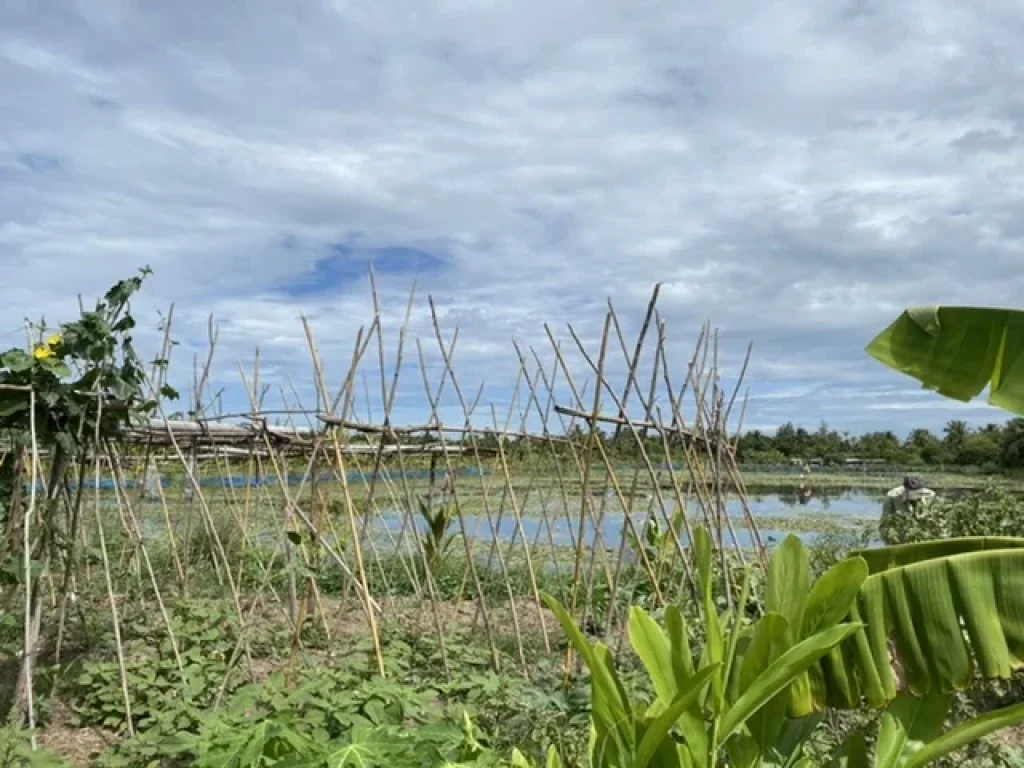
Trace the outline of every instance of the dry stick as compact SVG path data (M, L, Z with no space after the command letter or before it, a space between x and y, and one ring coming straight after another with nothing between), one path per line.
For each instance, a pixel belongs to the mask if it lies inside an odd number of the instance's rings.
M109 559L100 507L100 473L99 466L100 424L102 416L103 402L102 397L97 396L97 412L94 439L94 511L98 532L109 604L111 612L116 651L123 699L125 706L126 727L130 736L134 736L134 729L128 684L124 650L121 635L119 617L114 591Z
M668 467L667 473L672 485L676 511L681 517L683 528L688 537L688 541L692 541L688 518L688 504L681 491L671 459L671 454L660 406L655 403L653 394L649 402L649 407L653 406L654 411L648 411L648 418L655 418L662 428L656 430L660 435L664 457ZM673 516L666 515L665 519L671 539L675 545L671 554L665 561L659 564L659 580L662 576L662 567L667 575L671 573L677 558L681 560L687 582L695 589L696 583L690 562L686 557L675 526ZM658 327L658 345L652 375L652 390L659 378L659 370L667 356L664 322L658 317L657 321ZM671 400L673 393L668 391L667 396ZM657 487L660 495L661 484L659 480Z
M329 640L331 633L328 618L318 582L311 578L310 582L324 628L326 634ZM326 526L336 541L341 539L340 533L337 528L333 519L329 513L330 509L327 507ZM301 409L301 398L289 378L289 383L297 402ZM341 400L342 392L338 393L333 402L332 409ZM362 335L362 329L360 329L355 347L359 348ZM320 520L317 524L318 530L323 530L325 520ZM311 461L306 471L311 472L316 461ZM361 471L356 459L357 470ZM392 600L392 608L394 607Z
M601 523L605 501L603 497L599 514L595 517L590 494L581 490L581 525L578 531L580 539L585 535L584 519L583 514L585 509L594 525L594 541L591 546L592 560L587 585L587 603L584 610L589 610L593 584L593 564L600 555L606 582L610 585L612 578L606 551L608 547L603 535ZM578 390L561 352L561 345L554 337L549 327L544 326L555 355L555 368L552 375L552 383L548 383L543 372L543 367L539 365L538 370L548 389L550 398L554 399L554 388L553 383L559 367L564 370L568 387L579 410L579 418L589 422L594 426L593 411L583 411L583 400L589 382L585 382L582 390ZM585 473L584 466L589 467L590 462L589 453L581 458L573 441L569 439L569 450L581 478ZM561 473L560 466L556 461L556 470L568 516L569 500L566 481ZM559 418L563 429L568 435L572 430L564 422L562 409L553 403L553 410ZM607 480L602 490L602 497L607 495ZM539 357L534 349L530 350L539 364ZM582 545L577 541L577 558L581 556L579 549ZM569 528L572 534L572 526L570 521ZM574 569L578 565L574 560Z
M61 660L66 623L68 602L74 598L75 584L75 573L74 562L76 552L74 546L80 537L81 527L80 513L84 497L86 462L86 451L80 451L78 465L78 484L74 501L70 501L70 494L66 481L64 485L65 504L71 511L71 518L68 528L68 535L70 543L65 563L65 571L63 579L61 603L58 619L58 631L55 649L55 664L59 666ZM80 423L80 435L84 430L85 422L84 417ZM55 677L52 691L56 691L58 681ZM77 607L81 617L81 606Z
M636 384L638 395L645 410L645 421L651 418L651 405L656 395L656 368L650 384L650 391L646 402L636 381L645 339L654 314L660 285L656 285L632 356L628 355L622 330L612 302L608 301L609 312L619 345L628 369L626 387L619 407L620 417L627 422L643 458L663 516L667 519L664 502L660 489L660 481L649 460L644 443L648 430L644 426L642 436L637 436L636 430L628 416L627 405L632 386ZM617 594L628 541L624 525L620 535L620 542L615 571L610 591L610 601L605 634L607 639L612 632L618 600ZM629 504L623 515L631 517L639 485L640 469L634 467L629 495ZM652 516L648 510L640 537L635 543L638 548L643 547ZM616 439L621 433L622 425L617 425L615 433ZM659 347L656 351L655 366L661 351ZM631 589L628 603L632 598L633 590Z
M749 505L749 500L743 480L736 461L736 453L749 398L749 389L743 401L736 431L736 438L730 449L729 456L729 471L741 504L747 526L757 549L758 556L763 567L767 568L767 556L765 547L761 539L759 530ZM727 423L735 403L737 395L745 379L752 353L752 342L747 348L744 360L735 387L725 414L723 427L727 427Z
M133 528L132 534L137 548L141 553L160 613L168 633L173 655L181 677L185 696L190 699L188 691L188 682L176 635L173 629L170 617L167 611L149 555L148 550L143 540L137 517L125 488L123 477L120 471L119 465L115 460L115 453L110 441L106 441L106 452L113 468L115 500L118 505L123 503L127 508L128 519L132 522Z
M372 636L379 674L386 678L386 673L376 615L373 606L355 518L355 511L349 488L344 460L336 428L332 433L334 458L342 486L343 497L349 520L360 585L363 591L366 613ZM307 321L303 317L303 324L314 367L316 385L321 398L326 402L327 394L320 357Z
M536 407L541 422L542 432L544 436L543 442L551 447L553 463L557 465L558 459L554 452L552 443L546 439L548 435L548 424L550 407L553 400L553 393L549 392L548 403L548 411L541 407L537 391L537 380L541 373L535 378L531 379L522 353L516 344L517 355L529 393L525 414L529 414L531 404ZM557 570L559 566L552 522L548 514L548 506L551 502L551 490L542 490L539 495L541 500L541 514L547 532L553 567ZM570 537L572 536L572 522L567 507L565 511ZM527 441L528 459L533 459L532 448L533 441Z
M720 527L723 517L730 532L739 559L744 565L746 560L725 504L721 482L723 471L723 463L722 448L727 439L722 439L726 434L725 425L722 421L724 395L718 391L718 337L716 332L714 352L714 367L712 371L714 378L714 403L712 411L707 414L707 418L712 421L712 433L715 437L714 450L716 503ZM706 408L706 402L700 401L699 407ZM726 566L723 558L723 568Z
M178 577L179 588L184 590L186 581L185 570L179 554L171 520L169 507L167 503L166 496L163 490L162 483L158 483L157 488L168 536L169 546L176 573Z
M467 567L478 596L484 628L491 651L494 672L500 672L500 657L495 643L490 616L486 606L486 599L478 574L470 540L468 539L464 517L455 483L451 489L466 553ZM444 342L432 297L428 297L433 328L444 366L442 376L449 377L466 419L466 428L471 429L471 410L467 405L461 389L455 376L450 354ZM470 432L469 436L472 449L479 467L481 465L475 433ZM434 401L429 404L434 418L440 424L438 401ZM454 477L451 461L446 449L444 455L446 470L450 476ZM438 431L442 446L446 445L443 432ZM511 607L515 612L515 603L513 599Z
M572 591L570 615L575 615L578 605L585 532L586 516L589 497L590 469L590 455L597 437L596 417L600 414L602 388L599 381L594 392L594 397L583 459L581 485L581 504L579 525L572 583ZM601 339L598 368L598 378L602 378L606 361L607 344L610 326L610 316L606 315L604 329ZM565 674L569 676L572 666L573 655L571 644L567 652ZM567 378L571 380L571 375L560 352L556 347L556 354L563 365ZM585 611L580 623L585 625ZM600 525L595 522L595 530L600 530Z
M476 410L482 398L484 391L484 383L482 380L475 397L464 412L465 423L469 428L472 417ZM457 596L457 601L461 602L466 592L470 578L470 572L468 562L465 568L464 567ZM475 523L472 537L470 537L470 550L475 552L476 538L480 531L480 521L479 516L475 516ZM483 478L485 473L481 463L478 462L477 466L479 475ZM466 435L472 435L470 439L471 447L475 439L477 432L467 432ZM472 450L475 456L481 454L481 449L478 447ZM451 359L453 354L449 346L448 358ZM504 491L503 496L502 505L506 502ZM456 392L461 393L461 389L457 388ZM441 404L438 399L438 406Z
M712 489L715 493L713 500L709 497L709 508L712 512L715 522L714 528L721 564L722 575L725 586L725 595L728 607L732 605L732 576L728 564L722 521L721 500L718 493L719 489L720 470L717 460L716 449L718 442L717 424L711 420L711 412L707 407L706 384L701 384L706 366L709 349L710 324L706 324L707 332L703 334L704 346L700 370L692 372L696 405L696 424L700 424L705 420L712 421L706 429L717 437L714 446L707 440L704 446L715 473ZM716 371L714 367L706 374L712 388L712 402L717 401L717 386ZM700 465L701 483L707 488L707 481L703 474L703 464ZM717 362L717 354L713 364Z
M38 481L38 464L39 460L35 413L36 409L36 401L34 388L29 388L31 459L29 505L22 522L23 575L25 586L24 640L22 674L32 750L37 748L35 732L36 722L34 696L33 663L35 652L35 642L33 628L33 603L32 582L31 525L36 506L36 488Z
M501 549L500 535L499 534L509 496L509 485L503 482L502 495L495 524L492 528L492 540L484 570L490 571L495 551ZM511 423L511 418L515 399L518 395L520 389L522 377L521 369L517 377L505 422L506 433ZM501 432L499 428L496 410L491 404L491 415L494 431L497 436L496 440L500 442L501 438ZM508 553L511 557L513 547L518 535L518 529L513 532L508 548ZM500 465L500 461L496 455L494 464L496 470ZM482 484L482 489L484 493L484 500L486 505L486 487Z
M58 631L55 652L55 663L59 666L63 647L67 608L75 586L75 571L74 564L76 553L75 545L78 541L81 524L80 518L85 489L86 451L79 449L78 460L78 485L73 502L65 471L61 480L61 491L68 514L67 534L69 543L64 560L64 571L62 580L60 608L58 618ZM85 432L86 421L84 411L79 421L75 440L80 446ZM55 678L51 692L51 697L57 688L59 679ZM81 606L78 606L79 613L85 624ZM71 461L69 457L68 468L70 469Z
M353 403L353 388L356 372L373 336L374 329L379 326L379 318L374 318L368 333L361 326L357 333L347 376L338 393L330 403L329 410L333 414L342 398L345 399L341 409L342 417L346 416ZM317 437L308 467L307 472L313 471L320 446L326 439L326 434ZM343 595L347 599L349 585L355 583L355 577L339 556L337 560L351 579L346 583ZM330 526L336 541L343 540L334 524L333 518L329 517ZM319 389L315 389L318 401L321 396ZM322 421L325 417L320 414L321 408L316 410ZM319 532L314 529L313 535L319 537Z
M663 519L671 532L673 526L667 511L661 488L659 473L655 471L645 445L647 430L643 428L643 433L638 433L632 422L626 422L638 448L643 464L652 482L654 499ZM626 537L624 534L620 543L620 552L611 591L611 600L606 629L606 638L610 637L618 604L617 596L622 564L624 559ZM655 352L655 366L650 385L650 392L645 405L646 409L645 420L652 418L651 407L656 395L658 361L662 354L662 349L659 345ZM652 510L654 505L649 505L642 530L636 541L637 549L645 552L646 535L653 517ZM639 470L634 475L630 498L631 504L638 482ZM654 584L660 587L660 580L661 562L654 577ZM626 603L630 604L636 587L635 583L630 590ZM672 536L676 547L681 552L681 547L677 537ZM615 393L610 391L610 396L615 400ZM617 323L612 309L613 322ZM626 410L624 401L621 410ZM692 576L687 567L687 576ZM639 361L634 357L634 365ZM684 557L683 563L688 565Z
M613 578L612 601L609 607L608 628L609 633L614 616L617 601L615 596L627 538L627 526L638 544L638 553L653 587L660 600L661 589L659 581L650 564L640 536L637 532L630 515L630 510L626 510L623 529L620 541L619 558L616 567L616 572ZM671 527L671 522L668 517L657 476L645 447L643 439L638 433L632 421L626 420L625 425L628 426L639 449L642 460L654 486L658 506L667 524ZM623 412L625 406L615 393L606 377L600 377L597 385L605 387L616 408ZM572 334L583 357L594 371L598 370L586 352L577 336L570 328ZM652 379L652 392L650 402L654 400L654 385L657 379ZM614 322L614 310L608 314Z
M380 304L373 270L371 264L370 273L371 289L377 333L381 383L383 416L383 425L386 429L390 424L402 365L404 348L408 333L416 289L415 281L410 292L403 323L400 328L392 383L389 391L386 380L383 341L383 329L380 320ZM384 441L379 442L370 479L370 484L367 491L368 506L374 504L377 478L382 469ZM420 597L421 589L414 569L406 569L414 587L415 597ZM368 514L364 519L360 531L360 536L365 536L373 518ZM381 565L382 575L386 589L389 587ZM374 554L379 564L379 556L374 548ZM399 549L398 558L404 564Z
M560 457L554 447L554 443L547 439L549 429L550 407L554 399L554 392L548 389L548 403L546 409L542 409L536 391L536 384L527 377L534 403L537 408L545 438L544 443L548 446L561 494L561 506L567 525L570 541L575 541L575 536L572 518L569 508L568 493L565 480L561 468ZM545 519L548 523L549 540L552 551L552 557L556 571L560 568L557 556L552 525L545 512ZM538 360L538 376L546 382L542 367ZM517 347L521 367L525 367L525 359ZM570 452L572 458L578 461L573 447ZM553 376L557 375L557 360L554 365ZM546 502L542 495L542 504Z
M251 539L248 523L248 519L237 514L238 501L232 487L229 494L228 512L241 533L243 551L249 547ZM268 579L263 579L276 605L280 607L281 612L293 631L297 625L295 614L290 610L292 605L286 605ZM269 561L265 563L259 553L259 549L254 547L254 562L266 577L270 571L276 558L276 551ZM240 365L241 378L254 409L258 409L258 399L255 394L255 387L251 388L243 370ZM237 578L239 592L243 575L243 563L240 562ZM230 469L221 454L223 470L226 474ZM266 446L268 453L273 455L273 446L267 441ZM251 471L247 478L247 487L252 483ZM287 472L285 471L281 481L287 484ZM218 455L215 447L215 462ZM250 459L252 454L250 445Z
M527 500L534 489L537 480L536 473L531 473L528 484L524 490L521 502L517 502L517 498L514 492L511 475L508 470L507 463L502 457L503 449L499 444L499 454L496 460L496 467L504 467L502 473L506 481L503 487L503 506L506 499L511 499L517 523L507 546L510 557L521 536L525 548L528 564L530 560L531 544L526 536L521 523ZM506 418L504 430L499 433L497 442L501 443L508 438L511 419L515 406L519 401L522 381L527 374L520 367ZM496 431L498 423L496 411L492 403L491 408L493 421ZM532 546L536 546L540 532L540 524L538 529ZM498 526L500 531L501 513L499 513ZM531 563L529 570L534 571Z
M440 416L437 409L447 378L442 371L435 394L431 395L430 381L427 375L426 360L423 353L423 346L417 338L416 349L420 364L420 373L423 380L423 390L430 405L430 421L440 424ZM414 538L419 546L420 555L423 559L423 569L428 581L428 588L431 594L431 607L434 612L434 621L441 643L442 654L444 650L443 629L439 611L435 602L437 598L434 585L433 574L422 539L416 535L415 523L413 527ZM434 470L436 463L436 455L431 455L430 460L430 494L433 494ZM449 356L454 351L459 340L459 329L456 329L449 347ZM464 583L459 586L459 594L454 605L458 606L461 601L464 587ZM410 489L409 496L410 518L413 513L413 497ZM480 471L480 481L483 482L483 472L477 451L477 466ZM463 547L468 546L465 535L465 525L459 524L463 534ZM398 466L404 476L404 464ZM428 507L432 507L432 499L428 499ZM397 456L401 461L401 451ZM486 497L486 489L484 488L484 500ZM445 672L447 662L445 654ZM513 615L513 622L517 621Z
M693 543L693 536L689 521L689 491L685 498L679 483L672 461L667 429L663 428L659 430L664 455L669 466L668 474L671 481L676 504L688 542ZM675 527L674 518L670 517L667 521L670 535L676 544L669 561L664 565L669 573L674 566L678 556L682 561L687 579L692 588L696 590L696 584L690 562L681 546L679 534ZM665 349L665 329L664 322L658 318L660 358L655 359L654 377L659 376L659 367L667 369ZM666 389L669 402L673 402L674 394L670 388L670 384L666 374ZM655 405L657 422L664 425L660 406Z
M662 372L672 412L672 429L680 434L685 434L685 420L682 413L682 403L692 381L696 387L697 380L694 376L694 371L704 341L706 328L703 326L695 350L688 367L688 371L681 386L679 393L675 396L666 356L662 358ZM707 530L713 529L708 514L710 503L705 500L706 488L699 466L693 442L683 441L683 452L690 481L688 487L696 492ZM661 327L664 334L664 322ZM695 399L700 396L695 392Z
M331 634L330 626L316 579L310 574L306 579L306 588L302 597L301 615L296 627L303 627L308 609L308 604L311 596L315 604L315 611L321 621L326 637L330 642ZM315 489L310 498L315 495L314 503L322 514L318 515L314 521L318 529L323 530L325 526L324 518L328 519L326 527L332 527L329 514L329 501L322 491ZM317 551L307 552L306 545L301 543L300 549L304 562L314 570L319 567L320 560ZM301 409L301 403L290 376L286 376L289 385L296 397L296 401ZM288 406L287 397L283 387L279 387L282 403ZM301 635L298 631L295 636L296 652L301 644ZM289 409L286 419L294 428L293 415ZM312 431L315 427L307 415L308 425ZM246 514L248 514L249 505L247 492ZM267 434L265 419L263 433ZM268 444L268 452L273 450Z
M656 306L661 286L658 282L654 287L634 350L631 358L627 358L628 372L626 385L619 414L624 419L628 418L626 410L632 386L636 383L636 373L647 333L655 313ZM615 311L609 298L608 306L620 343L625 344ZM615 438L619 435L621 427L616 427Z
M523 674L528 678L529 672L519 619L519 613L505 554L501 546L501 533L502 517L505 511L505 504L509 496L509 485L503 487L502 500L499 506L497 523L491 516L487 483L483 471L483 465L479 458L479 452L475 452L478 473L480 480L480 493L483 506L483 514L489 528L492 541L484 568L489 571L493 556L498 556L498 563L509 599L509 607L512 617L512 629L516 639L516 645ZM477 603L472 626L474 630L481 614L481 603ZM465 584L464 578L460 591L460 601ZM470 419L468 413L465 417L467 425ZM475 439L471 438L471 444L476 445ZM494 423L497 429L497 416ZM442 372L441 379L446 378Z
M522 514L514 490L503 445L503 440L499 438L498 443L499 459L516 522L516 530L523 540L525 559L530 579L532 592L536 603L546 652L551 653L551 646L544 616L544 612L530 550L529 542L523 529L522 520Z
M162 406L158 401L157 407L164 422L167 434L177 456L185 470L188 481L192 483L194 494L198 496L203 517L215 544L216 550L222 561L238 619L244 626L245 618L242 608L240 597L224 547L213 520L212 513L198 481L189 465L171 428ZM246 659L250 675L252 674L252 661L250 649L246 643L245 649Z
M585 520L589 518L594 524L594 539L591 545L594 560L600 559L606 583L610 584L612 579L607 553L607 546L598 519L594 516L591 499L588 494L580 492L581 511L579 528L574 531L570 510L570 498L569 485L552 446L552 454L555 458L555 469L567 521L570 537L574 544L574 571L579 565L581 542L585 535ZM576 402L582 405L589 382L584 382L582 389L577 389L561 354L561 345L552 336L548 327L546 329L555 353L554 366L551 380L547 379L536 351L531 348L531 352L538 364L538 371L552 401L555 393L554 385L559 367L565 371L567 384ZM569 452L577 471L581 477L584 473L584 466L589 465L589 458L585 456L581 457L574 442L569 440ZM565 434L571 434L571 426L567 425L557 407L552 406ZM567 655L567 665L571 665L572 654ZM590 611L589 597L584 610ZM569 587L574 588L575 581Z
M597 373L596 384L597 389L605 388L610 396L617 405L621 403L618 399L604 374L603 364L600 360L596 366L573 329L569 326L570 333L586 363ZM618 501L625 510L626 503L615 472L601 441L597 441L597 447ZM645 552L641 548L639 555L645 569L651 581L657 601L660 605L664 600L658 583ZM630 517L626 515L624 519L630 535L639 536ZM602 343L602 354L606 350L607 338ZM610 319L606 321L606 334Z
M293 506L295 513L311 532L315 539L324 549L351 580L356 578L340 556L321 537L317 528L295 503L288 492L287 472L282 470L275 453L271 452L270 456L272 464L285 497L285 503ZM244 622L240 629L239 636L228 664L228 669L224 676L214 703L214 708L218 707L225 694L231 670L246 641L249 622ZM264 573L264 579L251 604L248 614L250 621L262 598L263 591L269 583L272 573L272 567L282 547L279 540L271 557L270 564ZM313 447L315 461L315 452L319 451L323 438L318 435ZM305 476L297 491L301 495L306 480ZM378 605L374 602L372 608L380 610ZM361 339L357 338L357 351ZM310 470L307 466L307 477Z
M485 629L492 646L492 655L496 669L498 664L482 589L477 574L475 564L475 538L469 536L453 484L451 488L467 560L456 599L457 606L462 600L468 580L472 580L477 590L478 600L472 626L474 630L479 616L483 616ZM422 345L417 339L417 347L425 393L431 410L430 420L440 425L439 403L443 388L449 377L450 363L459 332L456 327L451 343L446 346L438 331L437 336L444 366L441 374L436 393L432 395ZM466 426L480 481L484 515L494 539L498 539L498 531L491 516L486 475L474 432L470 430L472 411L476 404L467 405L457 381L453 374L451 379L463 412ZM504 557L499 549L498 554L499 564L509 597L513 628L517 641L517 646L524 673L528 675L524 648L522 642L517 610ZM446 472L453 478L451 463L446 460ZM438 430L443 443L443 431Z
M539 365L538 370L546 387L553 398L555 377L559 368L564 372L567 384L577 407L583 408L587 381L581 389L577 387L561 351L561 344L554 337L549 326L545 325L545 330L554 353L554 361L555 369L549 382L543 370L543 366ZM600 555L606 580L610 585L611 575L606 551L607 546L600 524L594 514L592 500L588 494L581 492L581 525L577 533L581 539L585 534L585 525L584 520L588 517L594 524L594 540L592 547L595 557ZM589 455L580 455L571 438L568 442L571 457L581 478L588 472ZM568 511L569 501L567 482L562 475L558 463L556 469L563 492L564 502ZM561 416L558 407L553 407L566 434L571 433ZM592 410L582 417L591 422L593 415ZM540 360L536 350L531 348L531 352L539 364Z
M376 305L375 314L364 344L357 336L356 348L346 381L332 405L329 414L318 414L321 421L332 426L347 427L346 421L349 411L354 411L355 401L353 393L354 377L364 353L376 333L381 356L383 355L382 328L380 318L379 305ZM376 502L373 485L379 472L381 458L383 453L383 444L375 453L375 467L371 480L371 486L367 494L367 514L360 529L360 538L366 534L375 516L380 515L380 510ZM383 528L385 535L394 545L400 561L414 587L415 595L419 595L418 579L401 558L400 543L404 533L400 532L396 543L385 521ZM388 599L393 610L395 607L394 597L388 585L388 580L374 542L372 536L368 539L376 563L381 573ZM355 581L346 584L342 599L348 598L350 588ZM344 403L340 411L340 416L335 416L334 411L343 396ZM362 477L364 473L357 459L352 460ZM370 408L369 394L364 375L368 412ZM384 484L388 485L389 479Z
M507 545L507 557L512 558L515 545L522 534L523 544L527 547L526 558L531 574L534 568L530 562L529 542L522 529L520 509L524 508L525 503L534 485L536 479L533 475L525 491L522 504L517 504L510 474L502 459L503 448L501 444L508 433L515 404L518 399L524 373L520 368L506 415L504 430L499 429L496 408L491 404L491 416L497 438L498 450L495 459L495 470L502 470L502 496L495 525L492 526L492 542L484 570L490 570L494 554L503 550L500 535L501 526L507 504L511 501L513 508L513 514L517 522ZM545 634L545 646L549 646ZM476 623L476 617L474 617L474 628Z
M375 541L371 535L367 539L373 563L380 573L386 594L392 608L395 607L394 597L390 588L386 571L385 572ZM346 468L344 477L340 476L344 465L336 465L332 462L331 471L335 479L344 484L345 488L349 488ZM367 520L375 511L380 512L371 490L371 494L367 501ZM398 553L400 558L400 546L385 523L383 532ZM352 535L360 541L353 543L359 546L361 554L361 544L366 528L364 527ZM334 441L341 450L341 444L338 437L336 428L331 428L330 432ZM363 476L363 471L356 457L351 461L359 474ZM354 580L347 585L343 594L343 599L347 599L349 594L349 587L353 584L358 585L358 581ZM415 581L415 577L410 574L407 565L402 561L402 565L410 579ZM340 394L330 408L334 409L340 398ZM312 334L304 318L303 319L308 334Z

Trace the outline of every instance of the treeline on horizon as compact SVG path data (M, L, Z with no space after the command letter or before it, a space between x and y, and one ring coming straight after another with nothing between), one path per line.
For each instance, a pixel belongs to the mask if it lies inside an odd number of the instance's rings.
M851 459L897 466L960 467L976 467L988 470L1024 468L1024 418L1015 418L1002 425L993 423L973 429L963 420L950 420L939 435L926 428L913 429L903 441L893 431L879 431L856 435L834 430L823 423L814 432L787 422L772 435L756 430L745 433L738 440L739 462L746 464L777 464L799 459L831 465L844 465Z
M737 461L744 465L777 466L805 463L838 467L865 464L911 467L970 467L989 471L1024 468L1024 418L1017 418L1002 424L990 424L975 428L960 420L949 421L939 435L926 428L915 429L903 440L892 431L878 431L855 435L833 429L823 422L815 431L790 423L783 424L772 434L759 430L744 432L737 439ZM630 459L639 457L636 439L628 428L599 429L595 437L603 443L610 458ZM551 453L568 454L566 444L552 443L546 446L510 438L504 441L509 458L550 457ZM643 437L645 450L652 460L665 461L664 439L652 429ZM577 425L571 429L572 443L582 447L587 441L587 431ZM474 438L480 448L495 448L498 442L492 434ZM677 438L669 439L671 458L677 462L683 458ZM437 435L427 434L411 440L429 442L436 440ZM460 444L466 440L448 438L449 444Z

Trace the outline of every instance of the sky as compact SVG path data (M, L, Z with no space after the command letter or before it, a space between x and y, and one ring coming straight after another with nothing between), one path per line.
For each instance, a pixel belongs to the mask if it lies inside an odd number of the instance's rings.
M392 367L412 284L416 289L392 420L419 424L429 415L414 340L420 338L431 388L443 373L426 296L432 296L445 338L460 330L453 363L467 400L484 386L478 417L499 420L515 399L519 363L513 341L552 360L545 323L571 354L570 324L596 359L609 298L628 338L634 339L656 282L670 368L682 380L703 322L719 328L719 362L726 387L735 380L750 342L745 427L771 430L788 421L855 432L1002 421L1007 415L984 404L947 402L866 356L863 347L907 306L941 303L1015 307L1024 293L1024 69L1018 52L1024 21L1021 4L874 0L686 3L665 1L336 0L143 3L126 0L6 0L0 9L0 343L24 344L24 319L72 320L80 294L89 300L145 264L154 270L134 308L141 348L156 350L159 314L174 304L172 378L186 388L205 349L210 315L220 328L211 382L228 410L248 407L240 370L251 380L257 346L267 396L315 408L315 378L301 316L309 320L332 392L344 380L357 334L374 317L367 268L373 262L381 308L386 368ZM382 417L376 340L359 375L365 419ZM444 421L463 419L451 386L442 395ZM611 344L609 374L623 382L622 350ZM575 354L570 365L583 380L587 365Z

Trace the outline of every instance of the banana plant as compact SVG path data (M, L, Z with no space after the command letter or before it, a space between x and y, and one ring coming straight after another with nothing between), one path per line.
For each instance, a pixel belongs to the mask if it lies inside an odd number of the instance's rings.
M966 402L978 396L986 386L990 386L989 403L1018 414L1024 414L1024 311L995 308L930 306L912 308L905 311L867 346L867 352L878 361L921 382L923 386L947 397Z
M792 720L785 717L792 700L791 691L817 662L860 627L855 623L842 623L868 570L866 564L836 566L797 606L782 584L799 566L790 563L793 546L774 561L780 611L770 610L755 623L748 623L741 607L718 613L713 594L712 542L705 528L696 529L693 548L698 572L700 610L706 643L699 654L691 649L687 624L678 606L667 606L663 629L642 608L632 607L628 627L630 642L650 676L656 696L652 703L639 702L628 693L617 674L612 654L602 643L590 643L556 599L544 597L591 673L592 703L591 764L596 768L712 768L725 759L739 768L769 764L792 765L800 760L797 750L806 731L817 723L807 718ZM746 605L750 581L747 573L738 607Z
M985 678L1007 679L1024 662L1024 539L1004 538L964 538L905 545L855 553L870 569L847 619L864 625L821 664L827 705L842 709L858 708L865 699L870 706L881 709L896 699L900 692L920 696L949 693L969 687L978 671Z

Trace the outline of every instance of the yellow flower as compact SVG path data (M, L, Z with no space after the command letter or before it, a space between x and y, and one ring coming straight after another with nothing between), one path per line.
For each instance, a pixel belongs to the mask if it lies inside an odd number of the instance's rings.
M47 359L53 357L55 354L52 348L48 346L40 346L35 349L34 353L34 357L39 360Z
M62 334L58 333L51 336L46 342L48 347L54 347L58 345L62 342Z

